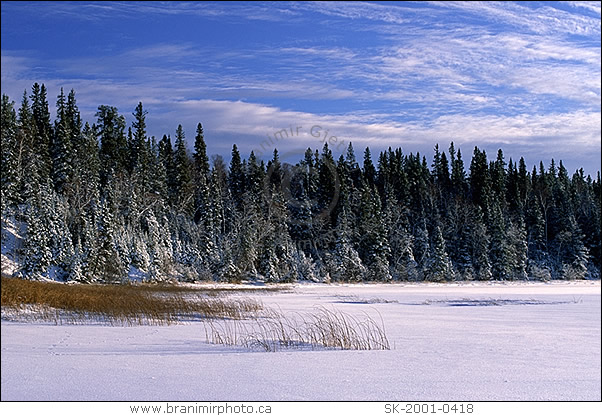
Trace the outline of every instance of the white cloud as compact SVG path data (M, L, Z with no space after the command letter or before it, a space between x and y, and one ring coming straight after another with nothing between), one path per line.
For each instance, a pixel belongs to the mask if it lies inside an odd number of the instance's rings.
M157 135L172 132L180 122L192 137L197 122L202 121L221 146L242 139L250 149L267 134L297 123L307 128L317 124L360 147L368 145L380 148L403 146L429 153L436 142L443 144L452 140L468 145L501 146L549 155L553 152L579 157L599 169L600 117L600 7L594 3L530 4L499 2L453 2L385 4L367 3L332 3L236 4L229 8L212 3L133 3L76 4L51 3L48 14L90 13L96 20L116 16L138 19L151 14L178 14L249 25L248 20L286 22L286 28L307 29L309 35L293 40L267 39L228 48L165 39L162 43L140 42L111 51L94 51L94 55L56 59L37 59L35 54L11 49L2 51L2 90L18 101L24 88L30 88L33 82L44 82L48 88L51 107L59 87L74 88L85 119L92 122L98 104L115 105L128 117L139 100L149 109L149 133ZM301 146L321 147L317 137L305 136L297 140ZM329 37L314 38L312 28ZM362 35L349 42L346 35Z
M400 146L411 151L419 151L430 156L434 145L438 143L445 148L451 140L469 150L476 146L493 149L503 148L507 154L514 154L515 160L522 155L534 157L529 154L521 154L518 149L523 149L541 158L596 160L600 144L600 113L581 111L543 115L521 114L514 116L484 115L453 115L441 116L430 122L415 121L406 123L381 121L374 121L353 115L321 115L296 111L284 111L274 107L238 101L190 100L175 104L174 111L185 118L195 116L205 121L206 130L214 134L223 133L240 138L240 147L249 151L260 147L266 136L283 129L302 127L292 140L275 140L278 150L304 149L309 146L315 149L323 146L324 133L328 130L328 137L336 135L335 148L343 141L338 150L342 150L351 141L357 150L366 146L378 150ZM320 127L313 136L309 133L313 125Z

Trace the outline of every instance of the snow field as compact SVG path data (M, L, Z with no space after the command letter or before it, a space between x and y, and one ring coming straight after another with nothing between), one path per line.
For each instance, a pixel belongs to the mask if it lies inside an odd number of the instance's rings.
M246 292L232 295L260 299L265 306L287 315L312 312L318 306L360 317L367 315L377 321L382 318L391 350L314 350L289 348L274 352L262 352L252 349L211 344L206 341L203 323L198 321L169 326L113 327L95 324L66 325L32 324L1 321L2 360L2 400L85 400L185 401L372 400L600 400L601 290L600 281L548 283L513 283L346 285L296 284L282 292Z

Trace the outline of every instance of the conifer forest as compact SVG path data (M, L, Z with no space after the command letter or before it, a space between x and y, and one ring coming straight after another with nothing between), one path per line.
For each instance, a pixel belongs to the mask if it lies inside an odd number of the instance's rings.
M295 165L280 160L276 149L267 164L252 153L242 155L234 144L229 164L220 156L209 157L201 122L194 131L184 131L181 124L161 137L147 136L147 113L140 102L133 111L134 122L129 126L116 107L99 105L95 120L81 120L74 91L58 93L55 120L51 119L47 88L36 83L23 96L19 105L3 94L1 108L1 191L3 276L83 282L122 283L130 281L238 281L290 282L297 281L346 282L591 279L600 277L601 249L601 173L592 179L581 169L569 173L561 161L542 161L536 166L527 166L523 158L506 160L502 149L490 156L476 146L468 156L452 143L434 147L432 155L408 154L398 147L373 155L367 147L357 155L352 144L336 159L326 143L321 149L308 148ZM194 134L194 148L187 148L186 136Z

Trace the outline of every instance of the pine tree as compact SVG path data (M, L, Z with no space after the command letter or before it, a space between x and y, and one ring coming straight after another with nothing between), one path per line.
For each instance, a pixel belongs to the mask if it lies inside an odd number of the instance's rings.
M115 233L116 229L115 217L114 217L111 192L109 184L109 194L102 199L95 214L96 223L95 226L96 239L93 252L90 257L89 271L94 279L107 283L118 283L123 282L127 270L124 268L122 255L120 253L117 246Z
M368 270L367 279L377 281L387 281L391 279L389 268L390 247L387 238L381 207L380 197L376 191L369 188L366 183L362 196L360 216L360 233L361 237L359 245L359 251L360 257Z
M453 142L451 142L449 147L451 170L450 185L454 196L460 196L464 197L466 195L467 191L466 175L464 165L462 158L460 149L458 149L456 153Z
M44 217L41 212L41 207L42 199L28 205L27 212L28 223L27 224L27 231L24 244L24 260L19 274L21 278L38 280L48 276L48 270L52 263L52 252L50 246L50 239L48 227Z
M264 194L266 189L264 188L265 176L265 170L263 165L259 163L253 151L251 151L248 162L245 177L246 180L245 185L245 189L246 199L253 204L254 208L261 209Z
M268 183L267 184L277 190L280 190L281 188L283 176L282 166L279 158L279 154L276 148L273 153L272 159L268 162L266 175L268 179Z
M424 269L425 277L426 280L436 282L450 281L454 279L454 273L452 264L446 251L445 243L439 226L437 226L434 233L434 237L431 250L431 254Z
M178 210L182 212L188 212L192 211L194 196L193 191L193 177L191 164L186 147L185 136L182 126L178 125L176 132L176 136L174 160L176 197Z
M491 204L491 177L487 162L487 157L485 151L481 151L476 147L475 147L473 156L470 167L470 190L472 202L481 208L486 217L488 217L490 204Z
M327 263L329 277L331 282L357 282L362 281L369 276L368 270L364 265L361 260L358 253L354 248L351 242L349 224L347 219L348 214L345 208L339 216L339 220L335 229L336 239L335 246L330 259Z
M448 193L451 183L450 179L449 164L445 152L439 152L438 143L435 147L435 153L433 163L433 173L435 180L435 184L439 187L441 191L444 195Z
M142 102L139 102L133 114L134 120L132 125L133 131L130 148L130 172L144 167L146 160L143 159L145 142L147 141L146 132L146 117L148 113L143 107Z
M30 97L32 101L31 108L33 120L36 126L35 133L33 137L33 143L38 159L39 174L44 180L51 175L52 164L50 155L53 133L49 108L47 97L47 91L44 84L40 85L36 83L32 86L32 93Z
M512 267L511 254L507 238L507 227L501 210L500 203L498 202L493 205L490 214L490 233L491 237L490 244L490 252L492 272L493 278L499 280L507 280L512 278Z
M317 185L317 205L314 213L315 215L316 225L320 227L322 234L330 231L334 225L336 220L335 213L335 208L339 199L340 184L335 162L331 151L325 142L317 167L318 182Z
M243 205L243 201L244 187L246 182L245 173L242 167L241 157L236 145L234 143L232 150L232 155L228 178L228 188L233 200L234 204L237 209L241 210Z
M369 147L366 147L364 154L363 167L363 178L370 187L374 185L376 177L376 170L372 162L371 157L371 153Z
M125 118L118 114L117 108L104 105L100 105L96 114L97 119L97 133L100 140L100 159L102 168L101 181L103 186L107 185L113 176L118 176L122 174L126 171L128 164L128 156L129 152L125 132Z
M474 275L477 280L485 281L492 279L492 271L489 259L489 250L490 238L487 232L487 229L483 221L483 215L481 209L477 205L472 212L471 231L471 248L472 266L474 270Z
M417 263L414 256L414 239L410 231L410 227L407 218L407 210L401 207L393 194L387 197L388 203L385 209L386 230L388 228L388 239L391 250L391 270L392 278L396 280L413 281L417 281L419 278Z
M524 280L528 278L527 273L528 258L527 257L528 252L527 250L526 229L523 221L519 220L517 223L511 222L507 232L507 239L509 255L508 259L511 270L510 277L513 280Z
M73 171L73 152L71 127L70 122L67 116L67 110L65 98L62 87L57 102L57 114L58 118L55 123L54 134L50 150L52 165L52 175L54 187L59 194L64 194L66 190L65 187L70 184Z
M345 156L345 162L348 167L351 180L352 180L353 188L357 188L360 187L362 179L362 172L356 160L353 146L351 142L350 142L347 149Z
M2 216L4 217L7 207L17 205L19 198L19 143L17 139L17 131L18 127L16 113L14 109L14 104L7 95L3 94L1 104L0 127L0 199Z
M177 188L176 187L176 175L174 153L170 137L165 134L160 141L158 147L158 157L159 161L162 165L165 172L165 181L167 193L165 196L169 204L173 207L176 203Z
M583 241L589 252L591 265L600 263L601 243L601 228L602 224L600 208L600 193L597 194L595 189L596 183L592 181L591 176L585 177L583 169L579 169L572 177L571 188L574 195L574 199L573 203L576 222L584 237ZM590 266L590 269L595 270L595 266Z
M209 180L210 170L209 160L207 154L207 149L206 144L204 138L204 133L203 128L201 123L198 123L196 131L195 141L194 148L195 149L194 156L194 163L196 175L199 179L204 179L206 183Z
M209 185L210 171L209 160L207 155L202 124L198 122L194 145L195 151L193 156L194 162L195 205L195 212L194 216L195 222L207 222L206 218L207 214L209 199Z
M21 105L18 111L17 152L17 180L20 196L19 201L36 198L40 187L49 177L44 175L45 169L43 159L44 149L41 149L41 153L37 152L36 142L37 132L37 127L28 100L26 90L24 92Z

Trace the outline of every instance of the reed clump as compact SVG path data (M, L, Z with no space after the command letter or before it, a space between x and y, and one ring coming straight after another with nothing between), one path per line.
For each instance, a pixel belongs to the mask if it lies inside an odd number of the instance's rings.
M251 348L267 351L276 351L289 348L308 349L377 350L389 350L390 346L382 319L378 322L366 314L359 317L323 307L317 307L311 312L288 315L272 310L267 310L264 315L245 320L204 320L206 340L210 343Z
M179 321L189 319L220 318L240 319L257 312L264 308L258 300L243 298L225 298L215 294L210 296L192 287L137 285L66 284L49 282L34 281L2 277L1 282L1 301L3 318L33 321L49 321L57 324L95 321L116 324L134 325L139 324L172 324Z

